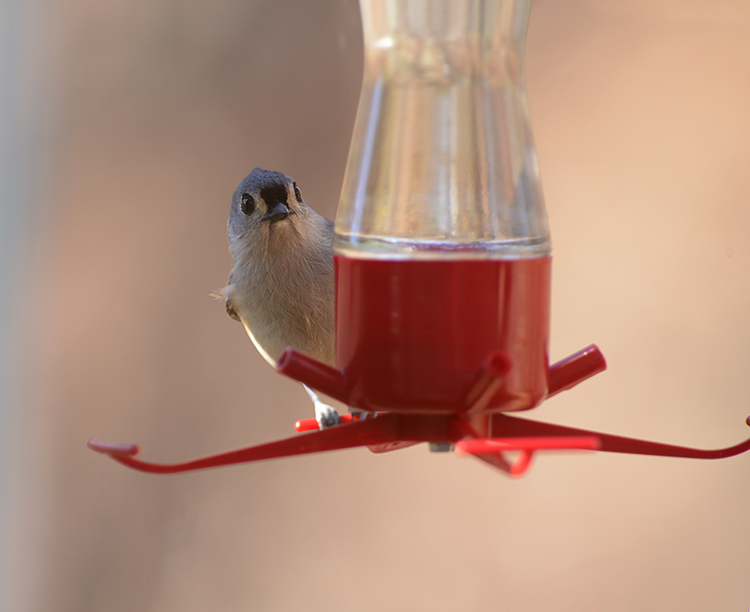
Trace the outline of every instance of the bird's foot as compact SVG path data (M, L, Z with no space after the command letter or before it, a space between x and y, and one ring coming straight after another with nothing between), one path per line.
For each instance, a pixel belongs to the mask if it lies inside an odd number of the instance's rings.
M378 413L349 408L349 411L352 416L352 420L363 420L369 418L375 418Z
M303 385L308 395L313 402L315 411L315 417L318 423L320 430L340 424L340 418L336 409L324 403L320 400L315 392L305 385Z
M341 421L338 413L335 408L332 407L323 403L318 400L315 404L315 417L321 430L333 426L340 424Z

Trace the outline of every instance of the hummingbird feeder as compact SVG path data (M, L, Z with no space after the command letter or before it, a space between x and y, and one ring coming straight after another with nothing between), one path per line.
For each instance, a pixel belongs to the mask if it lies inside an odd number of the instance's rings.
M552 449L578 449L695 458L725 458L750 449L750 440L726 449L710 451L660 444L533 421L508 414L527 410L605 369L605 359L594 344L550 366L548 356L551 265L551 244L525 90L523 57L531 0L360 0L365 42L363 86L335 225L336 315L336 368L321 364L289 347L278 359L278 371L361 412L377 414L377 418L346 417L343 424L318 431L316 419L297 421L297 436L178 464L152 464L135 459L138 447L91 440L89 446L126 465L146 472L167 473L359 446L382 452L428 441L434 451L455 448L457 454L471 454L515 476L526 471L533 452Z

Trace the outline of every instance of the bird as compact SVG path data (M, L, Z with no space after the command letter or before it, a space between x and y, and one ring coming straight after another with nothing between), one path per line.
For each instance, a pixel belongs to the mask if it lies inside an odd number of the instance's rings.
M333 252L334 223L307 206L296 182L285 174L256 167L239 185L233 195L227 226L228 237L233 263L228 285L219 292L225 299L226 311L231 318L241 322L254 345L267 362L274 367L281 352L289 346L323 363L333 366L335 359L335 290ZM310 388L303 385L315 407L315 417L321 429L339 424L340 418L336 410L322 402Z

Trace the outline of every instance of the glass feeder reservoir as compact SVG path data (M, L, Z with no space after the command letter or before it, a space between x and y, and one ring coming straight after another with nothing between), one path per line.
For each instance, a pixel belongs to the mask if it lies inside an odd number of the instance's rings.
M537 162L529 121L523 73L525 39L530 0L422 0L416 1L360 0L365 38L365 69L361 98L336 221L336 252L347 257L431 259L538 257L550 254L550 242Z
M362 92L336 222L335 247L337 274L337 366L344 376L347 404L366 410L463 412L529 409L543 400L547 392L550 241L524 86L524 50L530 0L360 0L365 39L365 66ZM477 397L477 382L490 369L503 379Z

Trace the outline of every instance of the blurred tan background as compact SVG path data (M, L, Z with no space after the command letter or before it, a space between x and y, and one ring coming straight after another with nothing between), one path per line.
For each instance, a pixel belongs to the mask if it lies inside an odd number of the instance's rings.
M712 462L599 454L541 455L526 478L514 481L478 462L413 448L379 457L361 449L164 478L132 472L84 448L88 437L141 443L144 459L171 461L290 435L294 419L313 414L302 388L272 372L210 292L225 285L231 265L224 230L231 193L256 164L295 177L310 205L333 217L359 94L362 54L356 1L186 0L33 3L5 0L4 84L17 95L5 112L3 216L3 329L2 542L5 570L0 606L12 612L146 612L336 610L670 611L747 610L750 605L750 455ZM750 7L746 0L538 0L532 8L526 78L555 252L551 353L555 361L594 340L608 357L609 371L540 407L532 417L598 430L705 448L728 446L750 436L744 421L750 410Z

